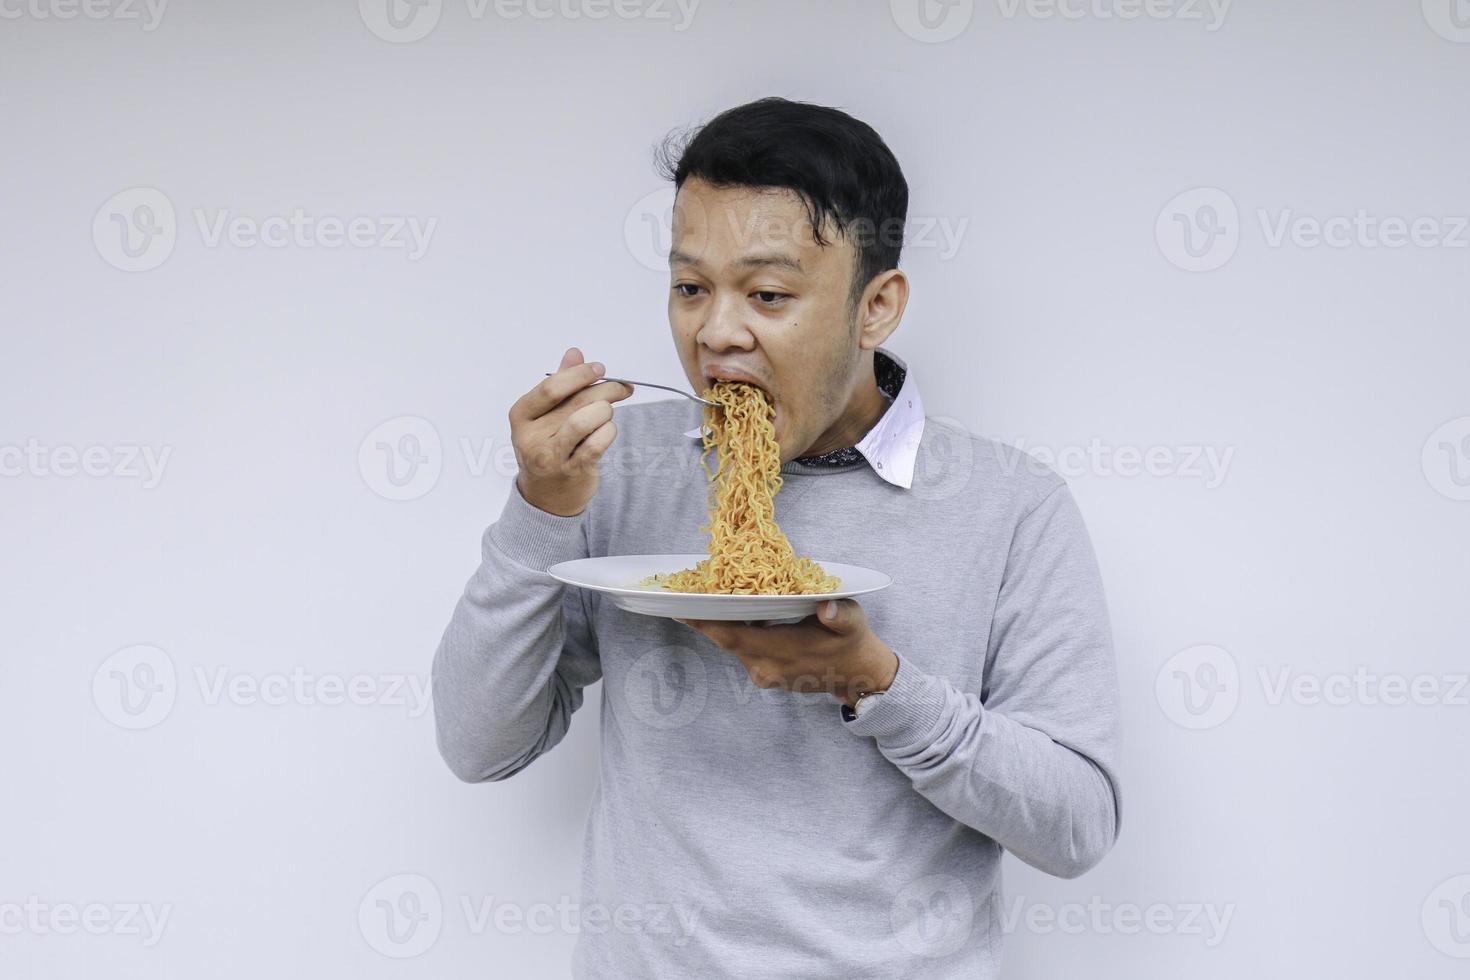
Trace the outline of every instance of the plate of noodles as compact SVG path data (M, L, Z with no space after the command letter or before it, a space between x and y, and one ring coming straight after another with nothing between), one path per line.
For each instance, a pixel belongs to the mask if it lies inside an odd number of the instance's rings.
M700 529L710 535L708 554L636 555L585 558L559 563L547 570L558 581L607 594L621 608L648 615L693 619L753 621L802 618L814 614L820 601L847 598L880 590L891 584L891 577L875 570L799 556L775 520L774 499L782 485L780 449L776 440L770 399L761 387L742 381L716 381L702 396L717 404L705 406L701 464L709 479L709 519ZM710 450L718 450L716 470L709 469Z
M889 575L859 566L829 562L815 563L822 574L838 579L838 585L829 591L790 594L768 593L705 593L670 590L665 583L711 557L697 554L672 554L668 555L633 555L586 558L558 563L547 570L557 581L606 594L617 606L631 612L673 618L740 621L797 620L815 614L818 603L828 599L847 598L880 590L892 583Z

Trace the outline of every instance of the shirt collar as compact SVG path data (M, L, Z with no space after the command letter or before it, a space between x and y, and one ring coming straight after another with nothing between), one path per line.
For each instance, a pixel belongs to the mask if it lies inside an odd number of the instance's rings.
M875 358L884 357L893 362L903 374L901 386L882 416L854 447L882 479L904 489L911 489L916 458L925 421L924 411L914 374L899 356L882 347L875 348ZM684 434L692 438L702 438L702 426L697 426Z

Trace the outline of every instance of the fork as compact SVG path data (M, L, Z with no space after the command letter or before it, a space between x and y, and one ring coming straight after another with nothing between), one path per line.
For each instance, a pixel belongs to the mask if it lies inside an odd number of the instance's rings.
M608 382L620 382L635 386L642 386L661 389L679 394L691 400L704 405L719 407L719 403L697 396L678 388L653 383L634 381L626 379L603 377L592 383L597 384ZM553 372L547 372L546 377L552 376Z

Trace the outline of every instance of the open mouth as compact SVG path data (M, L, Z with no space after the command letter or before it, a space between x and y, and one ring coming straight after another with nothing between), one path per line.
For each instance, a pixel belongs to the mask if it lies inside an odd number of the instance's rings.
M719 382L738 382L748 384L762 391L770 402L772 406L773 417L779 411L778 400L765 384L752 376L738 370L733 369L715 368L704 376L706 385L710 387Z
M736 382L743 382L759 388L770 396L769 390L763 382L751 375L737 369L715 368L705 375L706 382L711 385L719 381Z

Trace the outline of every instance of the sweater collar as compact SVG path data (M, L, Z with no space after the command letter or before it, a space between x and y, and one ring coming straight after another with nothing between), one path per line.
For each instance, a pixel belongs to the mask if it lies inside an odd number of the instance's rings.
M874 352L874 370L880 389L889 400L888 409L855 446L842 448L816 457L802 457L792 462L803 467L816 468L845 465L860 459L867 461L882 479L904 489L911 489L916 458L925 421L923 406L913 373L899 355L879 346ZM692 438L702 438L702 424L684 434Z

